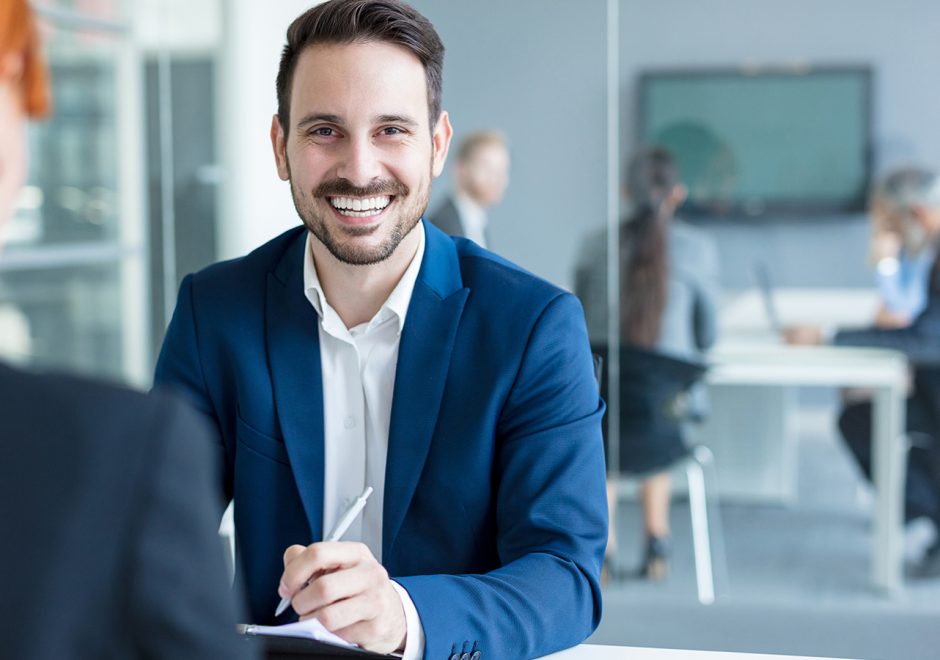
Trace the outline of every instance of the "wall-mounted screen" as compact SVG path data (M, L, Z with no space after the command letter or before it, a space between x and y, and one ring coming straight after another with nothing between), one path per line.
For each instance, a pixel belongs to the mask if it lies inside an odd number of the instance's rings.
M677 161L690 193L683 213L713 216L750 216L861 211L864 207L870 175L871 73L868 67L834 67L799 70L697 70L642 73L639 86L639 143L666 147Z

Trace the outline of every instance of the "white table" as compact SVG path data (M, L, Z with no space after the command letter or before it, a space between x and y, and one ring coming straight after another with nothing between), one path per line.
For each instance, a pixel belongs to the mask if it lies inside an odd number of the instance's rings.
M660 649L651 648L608 646L583 644L576 647L544 657L543 660L789 660L813 660L804 656L791 656L739 653Z
M766 341L728 341L709 353L708 360L712 367L705 378L710 387L733 386L759 387L764 386L820 386L869 388L873 390L873 478L876 494L874 517L872 580L875 587L890 594L896 594L902 586L903 494L905 475L906 442L904 435L907 362L902 354L886 350L834 347L797 347L773 345Z

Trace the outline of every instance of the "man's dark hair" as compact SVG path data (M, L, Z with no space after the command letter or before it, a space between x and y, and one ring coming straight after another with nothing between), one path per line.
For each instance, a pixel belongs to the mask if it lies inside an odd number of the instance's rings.
M430 21L410 6L397 0L330 0L307 11L292 22L287 32L287 42L283 50L276 82L278 103L278 117L283 131L288 132L292 80L298 58L305 48L317 44L349 44L381 41L401 46L416 56L422 64L426 74L430 123L432 131L441 111L442 77L444 46Z

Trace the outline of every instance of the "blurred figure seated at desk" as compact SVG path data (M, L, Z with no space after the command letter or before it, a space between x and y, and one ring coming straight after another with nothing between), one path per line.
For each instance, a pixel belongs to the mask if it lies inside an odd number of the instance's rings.
M636 155L628 166L626 189L632 211L620 229L620 334L624 344L686 358L695 358L715 342L717 328L717 253L710 237L673 217L686 196L686 187L680 182L678 170L668 152L660 148L652 148ZM586 238L579 260L576 275L576 292L584 306L590 339L594 345L607 344L607 234L604 228ZM646 553L640 573L646 578L664 577L667 564L671 483L667 468L672 457L663 457L662 471L642 480L640 489L646 538ZM616 555L616 481L608 481L608 502L610 514L607 565ZM704 415L704 390L698 387L690 392L689 412L694 416ZM608 467L608 474L616 472L620 466Z
M841 330L833 338L834 345L884 348L905 352L913 367L913 387L907 402L907 426L911 447L908 457L908 473L905 490L906 520L927 517L934 523L940 537L940 260L936 257L940 234L940 176L923 169L908 168L891 173L879 188L879 198L873 202L887 231L901 238L903 253L916 260L927 254L933 255L928 274L928 287L924 309L905 327L875 327L859 330ZM839 427L848 446L866 477L871 478L871 402L849 403L840 414ZM940 576L940 538L930 548L914 574L924 576ZM825 334L821 328L801 327L787 331L788 342L805 344L822 343Z
M235 614L217 527L221 510L214 494L209 440L194 413L168 397L145 395L64 376L28 374L0 363L0 440L3 474L0 483L0 619L6 628L0 657L36 660L67 658L243 658L249 652L235 635ZM40 59L37 32L26 0L1 0L0 5L0 231L5 223L26 172L26 118L45 115L49 107L46 71Z
M912 253L898 229L897 216L905 212L904 188L908 179L908 170L900 170L884 178L876 187L872 197L870 215L872 226L871 257L876 269L876 276L881 302L873 324L881 328L907 327L926 308L931 268L937 255L936 246L930 243L918 253Z

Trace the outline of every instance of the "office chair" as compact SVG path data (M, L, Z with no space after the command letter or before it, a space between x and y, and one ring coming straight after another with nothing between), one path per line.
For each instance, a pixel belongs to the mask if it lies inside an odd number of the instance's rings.
M687 398L690 387L701 379L706 370L706 365L623 344L620 350L620 399L619 463L614 472L636 478L680 467L684 469L687 478L698 598L702 604L711 604L715 599L715 558L723 579L727 572L718 506L709 516L708 490L715 490L714 456L706 446L689 447L685 442L682 425L689 417ZM607 346L595 344L592 349L602 363L608 359ZM606 448L609 439L605 417L604 433ZM606 379L601 379L602 394L606 397Z

